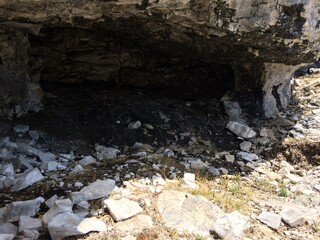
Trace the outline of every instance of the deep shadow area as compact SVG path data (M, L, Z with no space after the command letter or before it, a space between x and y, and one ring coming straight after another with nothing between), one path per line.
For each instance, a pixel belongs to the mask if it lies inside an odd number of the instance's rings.
M235 145L233 145L234 137L226 133L225 128L227 119L222 110L220 101L216 98L212 98L208 95L197 92L172 91L164 89L160 90L111 87L107 83L100 83L93 84L42 84L46 93L43 110L37 114L29 114L18 121L28 122L34 128L40 129L59 139L70 140L83 140L88 146L97 143L108 145L130 146L137 142L147 143L151 145L156 144L159 148L174 144L187 146L193 136L200 141L209 141L213 145L207 148L212 150L216 148L226 150L234 149ZM142 125L139 129L128 129L128 124L139 120ZM215 151L209 153L214 156ZM201 150L206 149L204 144Z

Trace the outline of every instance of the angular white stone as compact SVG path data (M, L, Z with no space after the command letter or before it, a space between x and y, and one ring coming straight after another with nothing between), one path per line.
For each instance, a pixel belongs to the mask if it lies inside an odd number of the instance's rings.
M282 218L284 222L285 222L292 227L297 227L295 226L303 225L305 220L303 212L298 209L294 208L289 206L290 207L285 207L280 213L280 215Z
M19 231L21 232L25 230L41 230L42 228L42 221L39 219L32 218L27 216L20 216L19 225Z
M8 164L4 166L1 172L2 175L9 176L13 176L15 173L14 168L12 164Z
M127 219L143 211L143 210L139 205L137 202L128 200L129 199L123 198L119 200L107 199L103 202L105 206L108 210L115 221L119 221Z
M109 195L110 192L116 187L115 182L115 181L111 179L108 179L104 180L98 180L81 189L81 191L79 192L72 192L71 195L71 199L75 205L76 204L77 204L81 202L81 201L85 201L92 200L104 197Z
M90 156L86 156L82 158L79 162L80 165L82 166L86 166L92 164L96 162L96 159L93 157L89 155Z
M235 161L235 156L230 154L226 154L225 157L226 161L232 163Z
M73 203L72 203L70 199L63 199L61 200L56 200L51 208L43 215L42 219L43 223L47 225L56 215L67 212L72 212Z
M137 129L141 127L141 122L139 121L135 121L137 122L132 122L128 124L128 129L132 129L130 130L134 129Z
M251 162L252 161L254 161L259 160L259 156L257 154L253 153L243 152L245 151L241 151L237 153L237 155L240 159Z
M13 128L13 130L17 133L25 133L29 131L29 126L21 124L18 125Z
M255 137L257 134L256 132L251 129L251 128L245 125L244 125L237 122L231 121L227 124L226 128L230 130L233 133L240 137L248 139L251 138Z
M35 140L38 140L40 136L39 132L34 130L30 130L28 133L31 138Z
M224 213L220 208L207 199L201 196L195 196L188 193L169 190L171 191L164 191L159 195L157 203L157 209L165 226L171 228L173 228L180 232L187 232L204 236L209 236L211 227L215 219L223 215Z
M1 219L0 221L0 238L1 240L6 239L12 239L17 235L18 231L18 227L11 223L5 222L4 223Z
M268 212L264 211L257 217L258 220L267 225L271 228L275 229L276 231L280 226L281 220L281 216L278 214Z
M52 240L61 240L68 236L80 235L85 234L93 231L98 232L107 231L107 226L103 221L96 218L87 218L83 219L74 214L69 212L65 212L58 215L53 218L48 225L48 229Z
M246 229L250 226L249 221L250 217L243 215L236 211L230 213L228 213L216 219L211 229L223 239L241 239L241 236L244 230Z
M39 155L38 154L40 160L43 161L55 161L56 159L56 155L52 153L48 152L40 152Z
M13 191L18 191L28 187L35 183L44 179L44 178L39 169L38 168L34 168L33 170L20 177L16 179L14 185L11 189Z
M96 157L99 161L105 159L112 159L118 156L116 155L121 152L119 150L115 148L107 147L100 145L96 145L95 148L96 152L97 150Z
M20 216L29 216L31 217L35 215L39 211L41 203L45 202L44 201L43 197L39 197L37 198L32 200L22 201L13 202L7 205L5 213L6 221L11 222L18 221L20 218Z
M252 146L252 143L248 141L245 141L240 144L240 148L242 151L249 152Z
M295 184L301 182L303 179L301 177L294 174L288 173L290 174L286 174L285 177L289 179L291 183Z

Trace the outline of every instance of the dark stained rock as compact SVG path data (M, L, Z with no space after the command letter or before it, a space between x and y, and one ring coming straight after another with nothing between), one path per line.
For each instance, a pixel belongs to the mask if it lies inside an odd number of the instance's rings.
M298 68L312 63L319 59L320 5L319 0L283 0L279 1L231 0L147 0L97 0L62 1L42 0L33 1L1 0L0 8L0 115L10 116L27 110L37 110L43 94L39 82L59 82L80 83L88 81L102 81L112 84L131 86L162 88L179 88L200 89L199 94L209 94L220 97L230 90L240 94L249 90L261 94L265 115L269 117L286 107L290 99L290 78Z

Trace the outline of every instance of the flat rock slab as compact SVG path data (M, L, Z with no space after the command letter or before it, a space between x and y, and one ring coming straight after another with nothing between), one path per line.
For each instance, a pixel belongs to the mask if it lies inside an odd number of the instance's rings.
M36 215L40 208L41 203L45 202L44 201L43 197L39 197L37 198L32 200L22 201L13 202L9 204L6 208L5 215L7 221L10 222L18 221L20 218L20 216L27 216L31 217L35 215Z
M153 222L151 217L147 215L144 215L140 214L142 215L137 215L127 220L123 221L121 221L115 224L115 229L120 230L118 231L125 232L131 231L140 232L144 230L142 229L149 229L153 227Z
M282 208L284 209L280 212L280 215L282 218L284 222L285 222L292 227L297 227L295 226L303 225L305 220L304 215L305 215L300 209L292 207L289 206L289 207Z
M108 199L104 200L104 204L105 206L109 211L111 215L115 221L119 221L127 219L143 211L143 210L139 205L137 202L129 200L125 198L123 198L119 200Z
M16 179L14 184L12 188L10 189L13 191L19 191L28 187L35 183L44 179L44 178L39 169L38 168L34 168L33 170L20 177Z
M109 195L112 190L116 187L115 182L115 181L111 179L108 179L104 180L98 180L81 189L81 191L79 192L72 192L71 195L71 199L75 205L76 204L77 204L81 202L81 201L85 201L92 200L104 197Z
M68 236L81 235L94 231L97 232L106 231L107 227L105 223L101 220L94 218L87 218L83 219L72 213L66 212L67 213L62 213L56 216L52 219L48 225L48 229L52 240L61 240Z
M264 211L257 217L258 220L267 225L271 228L277 230L280 226L281 220L281 216L278 214L268 212Z
M210 229L216 218L217 218L225 214L219 207L215 205L207 199L201 196L196 196L183 192L168 190L170 191L164 191L160 194L158 198L157 205L158 211L161 216L163 222L166 227L173 228L181 232L186 231L191 233L198 234L204 236L210 235Z
M243 215L236 211L233 212L229 213L228 213L218 218L217 218L212 227L212 231L216 233L218 235L223 239L241 239L241 236L244 230L248 228L250 226L249 221L250 217Z

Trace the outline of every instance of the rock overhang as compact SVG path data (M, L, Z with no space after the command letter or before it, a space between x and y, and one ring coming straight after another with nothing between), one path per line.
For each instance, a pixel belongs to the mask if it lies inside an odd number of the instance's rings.
M62 79L58 67L54 67L55 62L51 62L51 69L46 65L48 58L42 56L39 62L36 58L41 54L41 48L34 47L36 42L42 39L46 42L60 36L60 40L53 43L64 45L62 49L63 55L58 57L62 61L65 54L71 51L68 47L76 39L80 42L76 44L77 52L81 40L99 45L99 40L109 41L110 45L118 45L120 54L99 58L96 49L88 48L90 54L80 56L81 60L92 57L98 66L94 71L102 73L87 78L97 80L111 73L110 79L116 76L128 74L128 69L135 71L150 62L150 54L155 60L147 68L154 70L142 77L151 79L154 71L162 71L161 80L174 73L185 72L185 68L193 68L196 62L205 63L207 68L211 68L217 73L223 64L229 67L235 76L235 90L241 91L248 86L264 93L264 108L267 116L271 116L279 110L279 102L284 109L290 98L290 87L288 83L294 71L304 64L310 64L319 58L319 34L320 4L315 0L298 1L294 0L270 1L221 1L188 0L174 1L169 0L147 1L126 0L110 1L48 1L36 0L22 3L18 1L4 1L0 2L2 47L0 53L4 70L0 80L7 89L0 92L7 99L11 98L13 105L24 99L26 107L32 102L37 103L41 101L40 88L36 86L43 79ZM77 76L86 78L84 69L75 67L67 77ZM106 71L106 66L100 62L114 60L112 71ZM133 56L139 58L134 66L130 66ZM122 48L129 48L130 55L123 54ZM65 36L74 34L73 38L66 37L67 41L62 40ZM79 54L72 58L76 63L79 59ZM70 68L64 67L60 71L69 71ZM279 74L273 71L282 71L288 74ZM13 86L18 86L19 91L12 90ZM39 95L34 98L34 91ZM185 66L180 68L171 66ZM136 54L131 54L137 49Z

